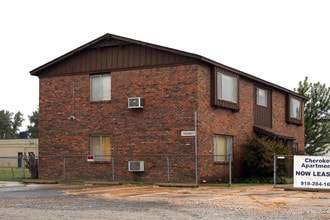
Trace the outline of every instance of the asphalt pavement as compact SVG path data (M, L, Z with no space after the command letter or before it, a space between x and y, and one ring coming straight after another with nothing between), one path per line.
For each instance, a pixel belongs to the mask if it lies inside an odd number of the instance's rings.
M325 192L288 192L270 187L225 188L211 187L185 188L171 188L151 186L119 186L97 187L89 185L43 184L23 184L15 182L0 182L0 219L8 220L25 219L23 220L54 219L147 219L221 219L314 219L329 219L330 215L329 207L330 201L330 194Z

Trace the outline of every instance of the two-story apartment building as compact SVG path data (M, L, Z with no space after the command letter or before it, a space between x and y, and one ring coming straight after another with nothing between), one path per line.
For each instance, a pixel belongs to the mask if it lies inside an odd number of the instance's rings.
M251 75L198 55L110 34L106 34L31 71L31 75L39 77L40 86L39 115L39 177L43 179L61 179L65 170L65 178L77 179L81 178L90 179L124 181L177 182L198 182L205 180L211 182L217 179L228 180L229 164L232 170L232 178L240 178L244 170L242 164L244 153L243 145L248 137L254 133L261 134L281 140L286 143L290 151L297 149L304 150L304 141L303 110L305 97L284 88ZM136 169L142 172L131 172Z

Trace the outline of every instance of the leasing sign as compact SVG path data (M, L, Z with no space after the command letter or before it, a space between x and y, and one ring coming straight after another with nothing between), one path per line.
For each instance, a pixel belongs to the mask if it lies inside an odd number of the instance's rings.
M321 188L330 189L330 157L318 156L294 156L294 187L307 188Z

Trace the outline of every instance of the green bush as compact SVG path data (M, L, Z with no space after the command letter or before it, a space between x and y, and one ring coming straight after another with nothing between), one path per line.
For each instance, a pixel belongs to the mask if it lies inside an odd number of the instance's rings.
M244 146L243 144L244 150L244 178L265 178L273 176L274 160L274 153L281 155L287 155L287 147L283 143L263 137L259 137L254 135L246 139ZM285 174L286 166L285 161L278 164L278 171L282 172L284 177Z

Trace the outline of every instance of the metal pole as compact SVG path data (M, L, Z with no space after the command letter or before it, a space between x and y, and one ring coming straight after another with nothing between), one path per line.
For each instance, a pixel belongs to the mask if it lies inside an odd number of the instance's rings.
M232 155L230 152L229 157L229 186L231 186L232 182L232 156L230 155Z
M25 160L24 159L22 160L23 166L21 167L22 173L23 178L25 178ZM25 155L24 157L26 157Z
M198 138L197 137L197 112L195 112L194 115L194 122L195 138L195 173L196 171L195 176L195 183L197 187L198 184L198 160L197 156L198 158L197 142Z
M166 179L168 179L168 183L170 183L170 165L169 158L167 155L167 174L168 178Z
M274 169L273 167L274 171L273 181L274 183L274 187L276 187L276 165L277 167L276 162L276 153L274 153Z
M115 179L114 168L114 157L112 157L112 179L113 183Z
M63 178L65 181L66 177L66 158L64 155L63 168Z

